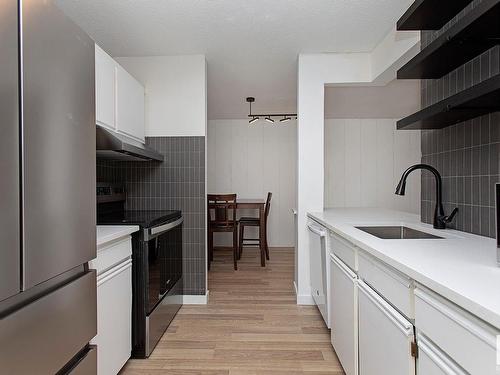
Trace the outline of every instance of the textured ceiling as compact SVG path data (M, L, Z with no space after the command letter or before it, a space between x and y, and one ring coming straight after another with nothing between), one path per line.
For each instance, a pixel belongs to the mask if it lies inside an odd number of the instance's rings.
M246 96L256 96L254 110L260 112L296 111L297 57L299 53L340 52L370 52L390 30L412 0L56 0L63 10L85 29L99 44L113 56L134 56L196 54L205 54L208 62L208 106L209 118L240 118L245 116L248 110L244 100Z

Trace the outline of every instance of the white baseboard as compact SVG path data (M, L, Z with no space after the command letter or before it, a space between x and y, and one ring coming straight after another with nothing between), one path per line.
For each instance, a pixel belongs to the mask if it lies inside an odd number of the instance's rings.
M312 296L310 295L297 295L297 305L314 305L316 304Z
M200 304L207 304L208 302L209 295L209 291L207 290L205 295L183 295L183 304L187 305Z
M315 305L315 302L312 296L310 295L300 295L298 294L298 290L296 282L294 280L293 284L294 284L295 293L297 297L297 305Z

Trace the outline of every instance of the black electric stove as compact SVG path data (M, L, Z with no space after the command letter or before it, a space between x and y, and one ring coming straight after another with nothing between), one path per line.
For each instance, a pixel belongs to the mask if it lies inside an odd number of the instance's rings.
M132 356L136 358L145 358L149 356L159 340L182 305L183 286L182 273L182 230L183 218L180 210L125 210L126 194L125 189L120 185L99 183L97 187L97 225L138 225L140 230L132 235L132 262L133 284L132 327Z
M181 217L181 211L173 210L119 210L119 211L104 213L100 213L97 219L98 225L137 225L143 228L148 228L161 225Z

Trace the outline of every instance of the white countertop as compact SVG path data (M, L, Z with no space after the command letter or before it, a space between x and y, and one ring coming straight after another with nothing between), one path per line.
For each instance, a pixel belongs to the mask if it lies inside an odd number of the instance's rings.
M128 225L108 226L105 225L101 226L97 226L97 245L98 249L104 245L110 242L133 233L139 230L139 227L134 225Z
M340 208L338 209L328 209L320 213L308 213L309 216L362 249L402 272L413 279L438 293L499 329L500 329L500 269L496 261L496 240L452 230L434 230L432 225L422 224L418 215L382 209ZM442 239L396 240L383 240L354 228L362 225L403 225L428 232L446 238Z

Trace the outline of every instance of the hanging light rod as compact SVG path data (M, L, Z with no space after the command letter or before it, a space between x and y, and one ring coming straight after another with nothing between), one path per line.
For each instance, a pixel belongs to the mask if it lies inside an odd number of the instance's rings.
M253 114L252 111L252 105L255 101L255 97L246 97L246 102L250 104L249 105L250 109L248 117L250 118L249 123L250 124L251 124L259 120L262 116L267 122L273 123L276 121L271 117L283 117L279 121L282 123L289 121L293 118L297 119L297 114L290 113L274 114Z

